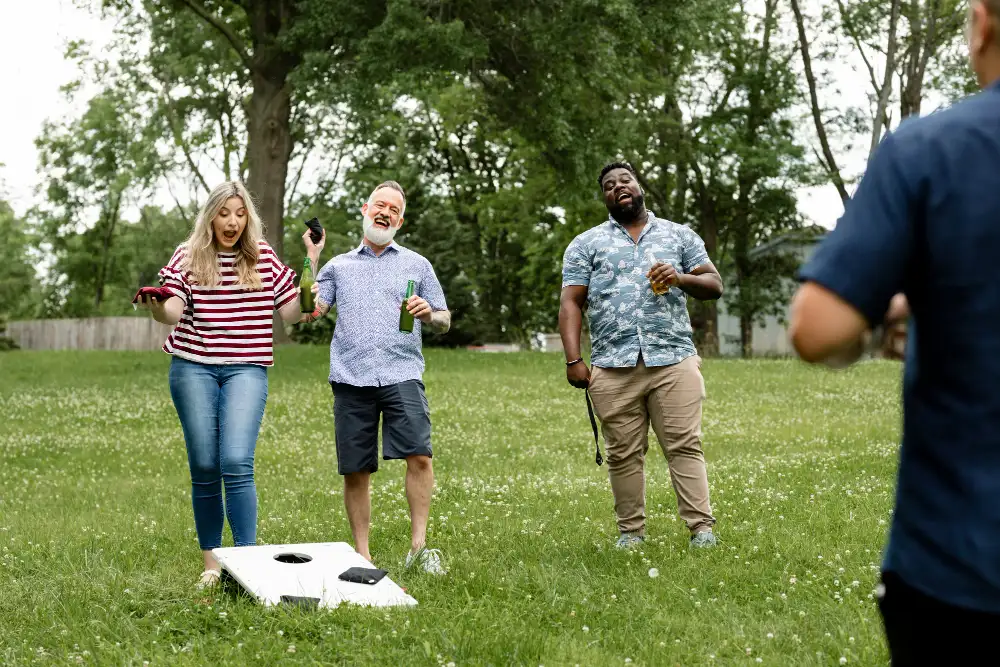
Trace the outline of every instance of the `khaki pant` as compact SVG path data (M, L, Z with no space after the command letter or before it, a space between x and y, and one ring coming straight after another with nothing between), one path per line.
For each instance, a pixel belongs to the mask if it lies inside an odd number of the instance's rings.
M592 368L590 391L595 411L600 420L607 449L607 460L619 530L623 532L643 532L645 524L645 484L644 461L648 446L648 431L651 424L667 460L680 515L692 533L709 529L716 522L711 513L706 469L701 440L702 402L705 396L705 384L700 370L701 358L695 355L673 366L646 367L641 357L634 368Z

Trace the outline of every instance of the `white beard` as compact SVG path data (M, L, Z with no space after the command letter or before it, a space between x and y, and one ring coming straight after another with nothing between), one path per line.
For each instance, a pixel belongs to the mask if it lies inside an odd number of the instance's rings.
M390 226L388 229L383 229L374 225L374 220L366 214L363 220L363 231L364 235L369 241L378 246L384 246L390 244L399 228L394 228Z

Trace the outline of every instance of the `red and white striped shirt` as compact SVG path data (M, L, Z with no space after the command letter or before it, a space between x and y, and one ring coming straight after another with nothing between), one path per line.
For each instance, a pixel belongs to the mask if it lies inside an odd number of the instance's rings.
M294 300L299 292L294 284L295 272L284 265L267 243L261 241L257 267L262 285L260 290L248 291L237 282L238 278L233 268L236 252L217 252L220 282L211 290L196 284L193 275L184 268L186 252L184 245L177 248L168 264L159 272L160 284L186 302L182 317L168 337L162 349L167 353L195 362L209 364L248 364L273 366L272 324L274 311Z

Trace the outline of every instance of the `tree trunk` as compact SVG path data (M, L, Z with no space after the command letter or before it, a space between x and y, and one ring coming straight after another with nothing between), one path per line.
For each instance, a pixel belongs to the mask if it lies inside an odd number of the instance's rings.
M103 302L105 289L110 265L111 248L120 208L121 194L112 194L111 199L110 209L106 211L107 219L105 232L102 239L102 251L101 262L98 268L95 295L95 308L99 310Z
M731 302L737 306L734 310L731 306L728 311L738 313L740 320L741 354L744 358L750 358L752 354L752 325L753 317L757 308L751 285L752 269L749 257L749 239L747 226L749 222L741 222L742 228L738 228L734 236L732 252L735 267L737 295Z
M699 349L701 357L718 357L720 354L720 344L718 330L718 302L715 300L700 302L702 313L702 343Z
M900 102L901 120L913 115L919 115L921 110L924 78L929 60L939 47L937 31L938 27L939 0L912 0L907 17L909 24L912 43L908 50L900 87Z
M922 80L918 77L915 69L911 68L911 63L907 63L906 73L901 84L900 106L901 120L913 115L919 116L921 110L922 96Z
M743 315L740 318L740 330L742 358L749 359L753 357L753 322L751 317Z
M664 193L663 213L668 219L684 224L684 210L686 206L688 161L689 152L687 130L684 123L683 113L677 100L672 94L664 102L664 110L669 120L667 124L664 139L665 143L673 162L674 172L674 178L670 179L669 170L665 168L663 177L664 185L662 189ZM667 185L672 185L672 202L671 199L671 190Z
M749 257L752 240L752 192L763 176L751 161L745 159L739 166L737 172L737 195L733 220L733 241L732 250L735 267L737 295L735 301L740 319L742 355L746 359L752 357L752 327L753 317L758 307L750 286L753 276L753 267ZM759 144L759 134L769 112L765 109L764 89L768 76L768 65L770 54L770 42L777 4L769 0L767 4L762 43L756 68L759 84L749 91L747 102L747 117L743 140L746 147L753 148ZM801 22L801 14L796 16Z
M265 227L266 239L279 258L283 258L283 224L284 202L289 160L292 148L290 125L291 106L290 93L286 78L289 71L274 73L270 76L260 69L255 69L252 74L253 90L249 105L248 118L248 151L249 173L247 187L257 203L258 212ZM273 340L276 345L290 342L284 323L276 311L273 320Z
M260 217L265 227L265 238L279 257L283 258L283 217L288 166L293 146L291 130L291 90L288 77L301 61L303 53L286 51L280 39L293 22L297 9L295 0L245 0L239 4L245 11L249 20L251 43L249 52L244 39L197 0L182 0L184 4L228 41L249 72L253 89L247 112L248 145L246 157L248 169L247 186L255 200ZM274 327L274 342L289 342L283 324L275 312Z
M676 182L674 194L674 199L671 214L673 220L682 224L685 222L687 205L688 177L688 170L686 162L683 158L677 160L676 169Z
M896 65L897 31L900 13L901 0L892 0L890 15L890 22L883 79L880 89L876 92L878 96L877 106L874 118L872 135L869 156L873 154L879 144L882 137L884 121L887 108L892 91L892 75Z
M842 200L845 204L850 198L830 146L822 116L817 93L817 82L812 67L808 38L798 0L791 0L791 4L795 18L798 35L798 40L809 92L811 111L815 127L821 146L825 168L831 181L836 188Z
M507 342L508 332L505 328L510 314L504 312L506 293L504 275L504 262L501 256L501 251L504 235L502 230L498 230L491 234L487 243L488 250L484 259L490 278L490 288L488 292L487 300L491 323L492 334L494 341L486 342Z
M294 4L288 0L260 0L245 5L250 23L253 47L250 68L253 89L247 114L248 132L247 160L248 170L247 186L256 200L259 214L265 226L267 240L279 258L283 258L284 205L289 163L293 147L291 128L291 89L288 78L301 59L301 55L284 51L279 42L279 34L290 22ZM290 341L280 316L276 312L274 318L273 337L276 344L286 343Z
M254 90L250 100L248 115L248 149L249 173L247 185L256 200L259 214L266 227L266 239L279 257L283 257L283 218L286 181L292 146L290 126L291 104L290 90L286 80L288 71L282 72L279 76L269 77L265 72L255 71L252 76Z
M695 333L697 346L702 357L714 357L720 355L720 344L718 332L718 302L714 300L708 301L695 301L694 306L695 317L692 324L698 323ZM699 226L702 239L709 257L714 261L718 261L718 222L716 206L707 186L703 183L699 177L697 181L699 197L701 201L700 222Z

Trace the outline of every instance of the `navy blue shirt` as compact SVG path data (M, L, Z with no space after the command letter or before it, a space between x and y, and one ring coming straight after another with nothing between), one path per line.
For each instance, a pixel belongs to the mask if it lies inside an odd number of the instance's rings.
M883 566L923 593L952 605L1000 613L1000 276L993 271L1000 265L1000 84L996 84L942 112L905 122L881 143L844 215L799 275L826 287L857 308L874 325L882 322L892 295L904 292L912 310L903 379L903 433L894 512Z

